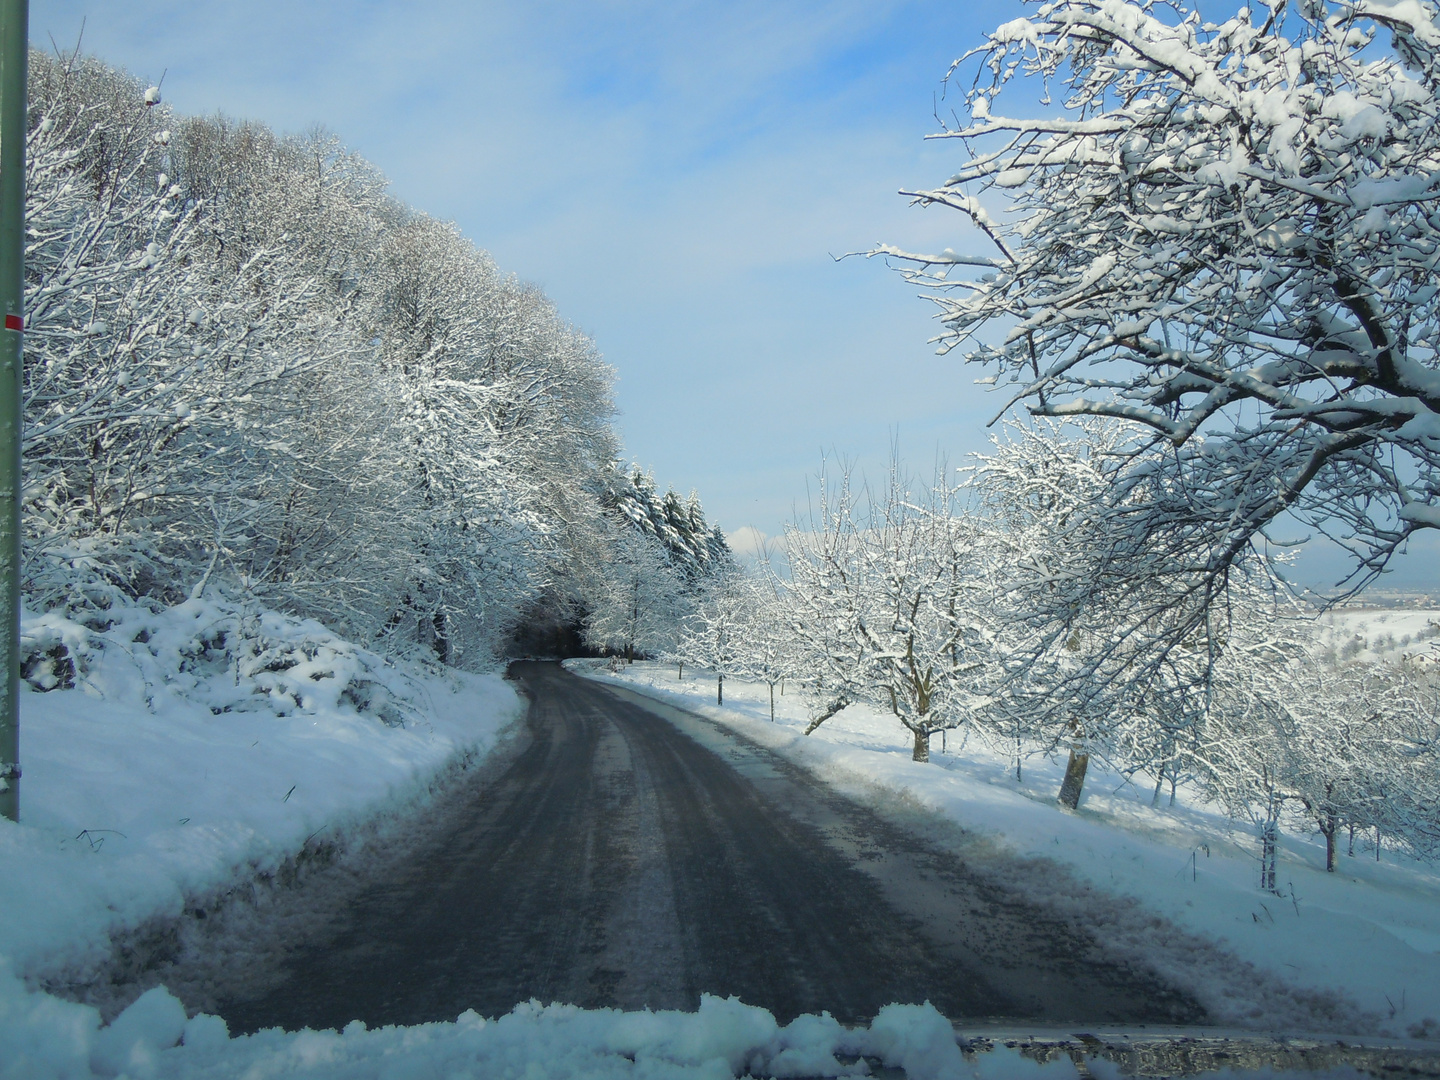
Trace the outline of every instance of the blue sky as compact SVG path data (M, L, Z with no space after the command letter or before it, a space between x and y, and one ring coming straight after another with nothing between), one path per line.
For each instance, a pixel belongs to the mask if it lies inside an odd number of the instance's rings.
M910 208L896 189L944 179L964 152L954 143L924 141L947 66L994 25L1020 14L1019 2L937 3L836 0L832 2L460 2L137 0L31 0L31 39L73 49L84 21L83 49L162 86L168 103L187 114L220 111L294 132L321 123L384 170L398 199L457 224L505 270L542 285L566 318L590 334L617 372L621 435L629 455L655 472L659 484L700 491L710 517L731 533L747 525L774 535L790 515L823 451L838 452L878 475L895 437L911 466L926 472L938 451L957 461L986 445L985 424L998 404L957 361L933 355L931 307L877 261L831 259L882 241L922 248L974 244L945 211Z

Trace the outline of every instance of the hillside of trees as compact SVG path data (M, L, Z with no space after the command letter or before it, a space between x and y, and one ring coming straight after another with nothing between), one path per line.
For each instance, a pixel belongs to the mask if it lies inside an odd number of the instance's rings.
M698 500L657 495L649 478L618 465L611 369L540 291L504 273L453 226L406 207L388 194L385 177L327 133L283 137L256 123L175 114L135 79L94 59L32 51L27 194L24 488L25 602L32 611L57 609L102 624L115 603L172 604L202 592L316 619L353 641L460 666L486 666L508 651L527 616L541 607L578 626L616 621L605 605L624 602L611 570L619 562L642 560L689 580L728 559L722 535L706 522Z

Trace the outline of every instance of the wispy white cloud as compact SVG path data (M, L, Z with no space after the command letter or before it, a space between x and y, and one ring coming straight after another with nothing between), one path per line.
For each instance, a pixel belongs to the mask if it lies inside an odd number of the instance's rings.
M762 558L770 551L769 544L770 538L762 531L751 526L743 526L726 534L727 544L736 556L744 558Z

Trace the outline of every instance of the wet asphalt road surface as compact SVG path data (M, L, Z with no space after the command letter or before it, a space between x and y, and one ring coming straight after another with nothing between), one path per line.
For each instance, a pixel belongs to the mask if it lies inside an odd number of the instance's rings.
M1201 1007L1154 976L1107 959L1103 945L959 858L930 847L755 744L693 716L569 674L555 664L522 663L511 670L531 699L526 736L502 775L450 797L424 839L387 854L361 890L324 918L327 930L287 950L280 979L256 997L221 1002L219 1010L237 1033L270 1026L327 1028L360 1019L371 1025L451 1020L468 1007L493 1017L530 998L596 1007L694 1009L703 991L766 1007L783 1023L801 1013L827 1010L844 1022L864 1022L887 1003L931 1001L951 1019L1196 1023L1206 1019Z

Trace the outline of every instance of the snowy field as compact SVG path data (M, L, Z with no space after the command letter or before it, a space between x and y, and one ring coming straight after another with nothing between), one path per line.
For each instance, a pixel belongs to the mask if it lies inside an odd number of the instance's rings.
M1440 871L1382 850L1377 861L1373 838L1357 837L1352 857L1343 841L1339 873L1324 873L1324 845L1318 836L1284 835L1279 867L1280 897L1257 888L1259 844L1246 824L1231 821L1181 787L1176 805L1151 808L1152 787L1132 784L1092 762L1079 812L1062 811L1054 802L1064 767L1037 757L1026 760L1019 783L1007 758L959 738L933 739L931 764L911 761L911 735L890 717L853 705L806 738L804 702L794 693L776 697L776 723L770 721L767 687L726 679L724 709L715 705L715 679L687 669L681 682L674 665L637 663L615 676L597 662L573 661L569 665L598 680L616 679L694 710L802 764L827 781L882 808L899 802L920 806L1017 855L1058 861L1103 895L1125 895L1181 929L1255 965L1264 981L1277 981L1297 991L1282 1016L1268 1014L1264 997L1241 1001L1220 981L1189 986L1220 1021L1259 1029L1287 1027L1440 1040ZM1310 1018L1294 1014L1294 1000L1316 1003ZM1155 957L1157 969L1166 974L1164 953ZM1135 939L1116 946L1145 947Z
M1357 605L1334 608L1320 618L1322 639L1342 659L1363 661L1398 660L1404 657L1425 657L1440 660L1440 609L1425 608L1370 607Z

